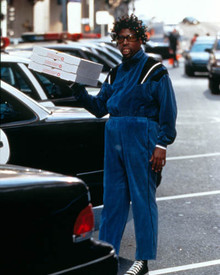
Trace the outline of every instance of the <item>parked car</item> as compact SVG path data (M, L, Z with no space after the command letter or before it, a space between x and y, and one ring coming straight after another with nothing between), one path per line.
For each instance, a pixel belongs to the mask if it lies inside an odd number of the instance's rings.
M102 185L103 177L104 141L104 131L105 123L109 116L98 119L84 109L80 108L60 107L44 107L32 99L5 82L1 81L0 104L0 110L1 128L5 133L8 138L11 151L9 163L12 164L31 167L79 177L87 183L90 189L91 199L93 206L102 205L103 183Z
M215 94L220 94L220 34L219 34L216 39L214 44L211 50L209 50L210 54L210 55L207 68L208 68L209 76L208 81L209 79L209 87L212 93Z
M190 16L186 16L188 17L183 18L182 23L187 24L196 25L200 23L199 20L198 20L194 17Z
M168 38L173 31L175 29L178 33L180 36L180 37L184 34L182 29L181 28L179 24L173 23L167 23L163 24L163 33L164 37L167 37Z
M169 51L169 43L167 42L155 42L151 40L148 40L144 46L146 52L150 54L157 54L163 57L161 58L163 59L168 59L172 56L171 55Z
M54 77L34 71L28 68L28 66L30 59L15 55L7 54L1 54L1 79L16 88L23 92L44 106L52 107L55 106L61 106L80 107L79 103L75 100L73 88L70 89L68 85L64 81L60 81ZM100 87L89 87L85 87L90 94L95 95L100 91ZM100 86L105 79L106 75L102 74L100 77L99 84L98 86Z
M106 49L111 53L115 55L115 56L121 60L122 60L122 55L118 48L114 45L113 44L112 42L110 46L108 43L102 42L96 41L98 42L93 42L95 43L101 47Z
M52 49L67 53L68 54L81 58L95 62L103 65L103 69L102 72L104 73L108 73L112 67L113 68L116 65L108 59L94 52L85 46L80 43L75 42L58 43L41 42L37 43L25 43L12 46L7 48L7 52L24 51L26 55L26 57L30 57L31 56L27 56L27 51L30 51L30 55L33 48L36 45L48 48L48 49Z
M65 81L61 82L55 78L48 75L37 72L29 69L28 65L30 61L29 59L20 57L15 55L12 56L8 54L1 54L1 79L24 93L34 99L39 103L45 106L51 107L55 106L62 106L79 107L79 105L75 99L73 95L73 89L75 88L70 89L68 85L65 85ZM95 87L87 87L88 92L94 95L97 94L100 89Z
M208 62L209 58L209 52L208 52L212 47L214 43L214 38L212 37L207 36L205 37L200 37L193 45L190 50L186 51L184 56L185 58L184 66L185 74L189 76L193 76L195 72L208 72L207 67Z
M116 57L117 64L121 63L122 59L122 55L121 53L116 46L116 44L112 42L111 43L111 44L104 42L100 39L95 39L97 40L92 40L92 42L87 40L82 40L82 41L86 46L91 44L92 43L97 46L101 49L105 51L106 53L109 52L111 56L113 55L115 60ZM160 54L152 53L148 53L148 55L158 61L162 62L162 57ZM143 49L145 52L145 47L143 44Z
M1 216L0 239L1 247L0 270L0 274L9 275L24 275L69 274L76 275L117 275L117 260L115 252L112 246L104 242L96 241L92 238L92 234L94 226L94 217L88 188L84 182L77 178L30 168L6 164L0 166L0 208Z
M116 54L108 50L108 48L100 45L101 44L95 43L93 43L88 40L89 41L83 41L85 42L81 45L89 49L93 52L115 64L113 65L115 66L121 63L121 58L116 55ZM79 42L76 44L80 44ZM109 44L108 46L110 47Z

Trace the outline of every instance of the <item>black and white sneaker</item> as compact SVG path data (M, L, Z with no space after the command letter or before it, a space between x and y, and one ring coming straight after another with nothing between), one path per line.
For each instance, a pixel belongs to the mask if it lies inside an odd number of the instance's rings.
M130 268L124 275L145 275L149 274L148 271L148 265L147 261L141 260L136 260Z

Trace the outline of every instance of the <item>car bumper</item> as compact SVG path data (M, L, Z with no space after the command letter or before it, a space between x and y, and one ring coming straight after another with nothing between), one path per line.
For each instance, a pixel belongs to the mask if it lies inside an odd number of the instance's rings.
M40 250L38 254L36 250L21 251L20 254L16 253L17 257L13 255L0 261L0 274L4 274L41 275L116 275L118 270L118 260L115 251L111 245L101 241L101 242L90 239L74 245L59 245L59 249L51 250L50 251ZM9 250L13 250L13 246L10 246Z
M217 67L213 68L213 66L210 72L209 70L209 77L217 80L220 80L220 67Z
M208 64L200 64L190 63L192 64L186 63L185 66L196 72L208 72L207 65Z
M88 262L80 264L76 266L71 267L55 272L47 274L49 275L89 275L104 275L102 274L109 275L116 275L118 270L118 264L114 249L113 251L112 249L109 254L100 257L92 260Z

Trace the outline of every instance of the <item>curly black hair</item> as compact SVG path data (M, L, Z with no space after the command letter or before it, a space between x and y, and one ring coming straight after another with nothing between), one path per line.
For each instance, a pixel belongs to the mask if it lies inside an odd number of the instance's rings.
M112 41L116 41L117 36L121 30L126 28L131 29L135 31L138 38L140 37L142 41L143 44L145 44L148 39L146 32L147 32L147 28L143 23L143 21L138 19L138 17L133 14L129 15L131 16L123 16L116 21L115 22L111 33Z

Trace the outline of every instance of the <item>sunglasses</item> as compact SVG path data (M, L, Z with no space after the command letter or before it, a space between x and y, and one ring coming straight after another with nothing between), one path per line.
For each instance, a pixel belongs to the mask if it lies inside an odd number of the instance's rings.
M124 42L125 38L128 42L134 42L138 41L138 38L136 34L131 34L126 36L122 36L120 35L116 36L116 42L120 43L119 44Z

